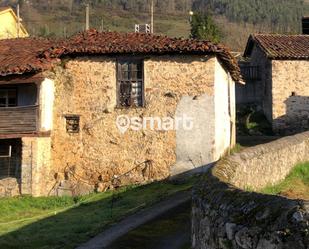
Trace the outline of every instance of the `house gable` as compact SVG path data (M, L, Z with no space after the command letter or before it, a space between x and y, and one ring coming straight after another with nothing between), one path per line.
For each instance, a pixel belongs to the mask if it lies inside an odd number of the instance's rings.
M1 22L0 29L0 39L18 38L18 29L17 27L18 23L18 18L15 13L11 8L0 8L0 24ZM19 37L28 37L29 35L27 31L24 26L20 23L20 26Z

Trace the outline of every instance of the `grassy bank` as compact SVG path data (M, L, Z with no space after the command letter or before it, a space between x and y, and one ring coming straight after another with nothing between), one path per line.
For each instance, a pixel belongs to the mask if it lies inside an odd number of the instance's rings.
M90 195L82 197L57 197L39 198L25 197L0 199L0 248L42 248L46 249L51 248L73 248L81 243L86 241L97 234L103 231L105 227L138 210L161 200L177 192L190 189L196 180L196 178L192 178L187 181L180 184L174 184L170 182L158 182L143 186L133 186L121 189L115 192L108 192Z
M267 187L261 191L264 192L262 193L280 195L285 196L291 198L300 199L304 199L309 200L309 162L301 164L300 164L296 166L286 178L285 180L276 185Z

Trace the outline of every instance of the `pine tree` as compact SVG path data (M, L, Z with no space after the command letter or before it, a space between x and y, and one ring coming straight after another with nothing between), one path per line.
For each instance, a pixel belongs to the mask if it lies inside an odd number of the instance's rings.
M191 38L207 40L209 40L216 43L220 41L220 32L218 28L214 22L210 14L204 13L206 14L200 13L196 13L192 16L191 23Z

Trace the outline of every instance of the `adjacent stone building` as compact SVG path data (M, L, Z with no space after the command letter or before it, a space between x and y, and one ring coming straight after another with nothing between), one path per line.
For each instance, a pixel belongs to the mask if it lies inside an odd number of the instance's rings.
M235 143L235 82L241 82L239 69L234 58L225 47L204 41L171 38L146 34L101 33L92 30L77 35L65 41L59 42L34 38L18 39L11 42L7 40L0 42L0 154L0 196L19 194L45 195L84 194L93 191L103 191L127 184L142 183L158 180L193 170L199 170L222 157Z
M308 130L309 126L309 35L285 35L257 34L250 36L244 55L248 60L241 64L242 72L246 82L245 86L237 86L236 94L238 103L254 103L262 108L267 118L272 124L274 132L288 134Z

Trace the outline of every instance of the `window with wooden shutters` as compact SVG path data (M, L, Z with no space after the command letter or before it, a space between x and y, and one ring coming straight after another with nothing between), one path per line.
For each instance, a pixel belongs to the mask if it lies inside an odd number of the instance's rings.
M122 59L118 61L117 69L118 88L117 86L118 92L118 107L140 107L144 106L144 91L143 68L143 59Z

